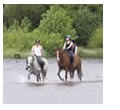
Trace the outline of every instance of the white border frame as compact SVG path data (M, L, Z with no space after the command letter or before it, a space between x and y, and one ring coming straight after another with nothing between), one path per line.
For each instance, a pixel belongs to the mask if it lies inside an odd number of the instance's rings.
M59 110L66 109L73 110L77 109L82 110L104 110L102 109L109 110L120 110L120 105L119 107L120 99L120 5L119 0L103 0L105 1L101 0L52 0L52 2L49 0L0 0L0 44L0 68L2 68L3 68L3 61L2 57L3 51L2 53L3 47L3 30L2 32L3 26L2 27L3 23L3 11L3 4L46 4L66 4L64 3L71 4L103 4L104 6L104 35L103 33L104 41L104 64L103 68L104 82L104 104L95 104L89 105L90 104L81 105L83 104L72 105L61 105L60 103L58 108L58 104L54 105L39 105L39 104L34 106L33 104L28 106L28 105L23 104L18 107L18 105L10 105L8 106L2 105L1 109L10 109L14 110L29 109L29 110L36 109L40 109L47 110L45 109ZM3 74L2 76L3 70L1 69L0 72L1 76L0 77L0 84L1 88L0 92L1 104L3 103L3 96L1 91L3 90L3 82L2 84L3 78Z
M103 1L105 0L3 0L3 4L103 4Z

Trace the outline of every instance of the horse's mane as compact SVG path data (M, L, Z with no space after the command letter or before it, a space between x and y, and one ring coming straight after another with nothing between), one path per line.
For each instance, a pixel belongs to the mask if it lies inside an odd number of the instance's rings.
M57 49L58 53L59 51L59 55L61 62L64 60L64 57L62 57L66 55L67 57L67 53L62 49Z
M58 52L59 50L59 54L62 55L66 52L62 49L57 49Z

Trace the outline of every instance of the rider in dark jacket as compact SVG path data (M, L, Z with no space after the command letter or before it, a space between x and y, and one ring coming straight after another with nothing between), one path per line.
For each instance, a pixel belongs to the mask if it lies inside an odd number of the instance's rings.
M73 53L73 43L70 35L67 35L66 38L66 40L64 44L63 48L67 53L70 58L70 63L72 68L73 60L74 62Z

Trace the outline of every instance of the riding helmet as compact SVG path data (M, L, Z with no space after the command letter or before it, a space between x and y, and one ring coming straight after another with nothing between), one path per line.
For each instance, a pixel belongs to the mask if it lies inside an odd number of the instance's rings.
M65 39L66 38L67 39L68 37L71 41L71 36L70 35L66 35Z
M36 38L35 43L40 43L40 41L41 40L37 39Z

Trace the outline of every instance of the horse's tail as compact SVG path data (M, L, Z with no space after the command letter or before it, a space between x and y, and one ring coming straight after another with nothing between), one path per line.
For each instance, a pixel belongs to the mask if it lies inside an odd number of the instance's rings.
M78 76L81 82L83 75L82 70L81 59L80 61L80 65L79 69L77 73L78 73Z
M78 77L80 80L81 82L82 78L82 75L83 77L82 72L82 71L80 67L78 68L77 69L77 73Z
M78 77L80 80L81 82L83 74L82 73L82 63L80 57L81 56L76 55L77 61L78 61L77 66L77 73Z

